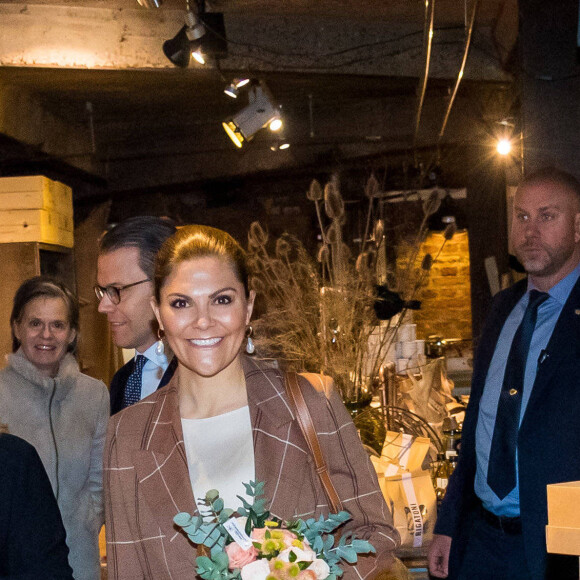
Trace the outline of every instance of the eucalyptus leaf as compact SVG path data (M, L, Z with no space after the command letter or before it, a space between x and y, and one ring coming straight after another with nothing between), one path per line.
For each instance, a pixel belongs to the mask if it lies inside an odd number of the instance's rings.
M337 548L337 552L340 557L349 563L353 564L357 562L357 555L355 550L350 546L342 546Z
M174 523L180 527L184 527L190 525L192 519L191 515L185 512L179 512L173 519Z
M212 489L207 492L205 496L205 501L209 504L213 503L219 496L219 491L215 489Z
M224 508L224 503L223 499L218 497L212 504L212 509L217 513L221 512Z
M229 562L228 556L225 552L221 551L214 556L212 554L212 559L220 569L224 570L228 568Z

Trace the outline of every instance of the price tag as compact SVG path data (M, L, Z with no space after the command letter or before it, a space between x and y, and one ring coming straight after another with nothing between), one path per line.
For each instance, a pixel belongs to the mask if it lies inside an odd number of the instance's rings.
M251 538L248 536L243 528L236 519L233 518L228 520L223 524L226 529L235 542L244 550L248 550L253 546Z

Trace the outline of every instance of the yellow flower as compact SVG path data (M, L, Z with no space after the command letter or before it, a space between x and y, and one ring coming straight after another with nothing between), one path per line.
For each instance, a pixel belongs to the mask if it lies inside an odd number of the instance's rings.
M269 528L275 527L279 527L279 523L274 521L268 520L265 521L265 526Z

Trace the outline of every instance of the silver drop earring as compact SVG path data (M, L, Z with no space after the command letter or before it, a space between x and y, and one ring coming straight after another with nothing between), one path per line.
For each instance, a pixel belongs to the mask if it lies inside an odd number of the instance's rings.
M255 347L254 343L252 339L253 330L252 326L248 326L246 330L247 343L246 344L246 353L250 355L254 353L255 351Z
M158 334L157 332L158 339L157 346L156 344L155 352L157 356L162 356L164 353L164 344L162 340L161 331L161 329L158 329Z

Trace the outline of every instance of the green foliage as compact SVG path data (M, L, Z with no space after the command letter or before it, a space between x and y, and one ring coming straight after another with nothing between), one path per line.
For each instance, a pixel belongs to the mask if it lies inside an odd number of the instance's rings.
M245 485L247 495L253 498L252 505L244 497L238 496L243 505L236 511L247 518L245 531L249 536L253 528L265 528L267 521L273 521L294 533L299 540L306 539L316 554L327 562L330 568L330 574L326 580L335 580L343 574L339 562L343 561L353 564L357 562L358 554L374 553L375 549L368 541L356 539L352 533L342 535L336 545L333 532L352 517L345 511L316 519L290 521L285 523L270 517L269 511L265 509L266 499L262 498L264 487L264 482L251 482ZM210 490L205 496L202 502L207 508L207 514L193 516L184 512L177 514L174 518L174 523L183 530L194 544L206 546L211 551L209 556L196 557L197 573L203 580L240 580L240 569L229 571L229 560L224 547L233 540L223 524L235 513L233 509L226 508L217 490ZM295 552L290 552L289 561L296 564L302 570L308 568L309 562L296 562L297 558ZM275 553L261 555L269 559L278 555L277 549ZM273 536L268 529L264 534L266 541ZM254 547L259 550L263 547L260 542L253 542Z

